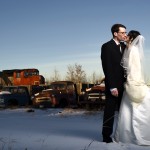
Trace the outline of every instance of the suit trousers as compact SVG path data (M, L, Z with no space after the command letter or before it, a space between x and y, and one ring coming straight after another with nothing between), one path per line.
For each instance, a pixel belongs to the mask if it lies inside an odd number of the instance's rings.
M124 92L121 92L118 97L113 96L110 94L106 94L106 101L104 110L103 123L102 129L103 141L107 141L107 140L111 139L111 136L113 132L113 128L115 113L115 111L119 111L121 101L123 93Z

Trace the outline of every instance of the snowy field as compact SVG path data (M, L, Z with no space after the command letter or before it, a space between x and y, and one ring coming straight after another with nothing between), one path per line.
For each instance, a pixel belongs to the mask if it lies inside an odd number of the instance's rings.
M0 150L150 150L150 146L139 146L130 144L116 143L112 143L108 144L101 142L102 140L101 131L102 125L103 111L88 111L76 109L46 109L44 110L36 109L32 112L28 112L26 108L21 108L17 109L10 109L0 110Z

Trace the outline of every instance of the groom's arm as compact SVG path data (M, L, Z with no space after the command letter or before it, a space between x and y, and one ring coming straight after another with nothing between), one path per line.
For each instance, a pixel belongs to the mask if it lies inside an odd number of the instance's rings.
M117 91L116 89L116 85L114 71L113 60L114 62L113 57L114 54L112 52L112 50L109 45L103 44L105 45L102 45L101 51L101 55L102 65L105 76L106 79L110 90L112 91ZM115 92L111 92L113 93Z

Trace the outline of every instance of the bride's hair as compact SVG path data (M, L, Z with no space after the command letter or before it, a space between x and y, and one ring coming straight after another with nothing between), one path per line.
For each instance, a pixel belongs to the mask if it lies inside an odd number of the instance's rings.
M139 31L133 30L132 30L128 33L129 39L131 42L139 35L141 35Z
M126 48L123 55L121 62L121 67L122 65L125 70L125 76L127 76L130 72L130 68L131 66L130 61L131 63L130 54L131 52L134 48L134 54L135 52L135 48L137 53L138 51L139 56L139 60L141 64L142 75L144 72L144 52L143 48L144 44L144 38L140 33L140 32L135 30L131 30L128 34L129 40L130 40L130 44L128 48L127 46Z

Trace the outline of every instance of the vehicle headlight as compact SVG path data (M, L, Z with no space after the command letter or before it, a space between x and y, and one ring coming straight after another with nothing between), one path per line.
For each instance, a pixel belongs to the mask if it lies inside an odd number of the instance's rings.
M52 94L51 97L52 98L56 98L56 95Z

